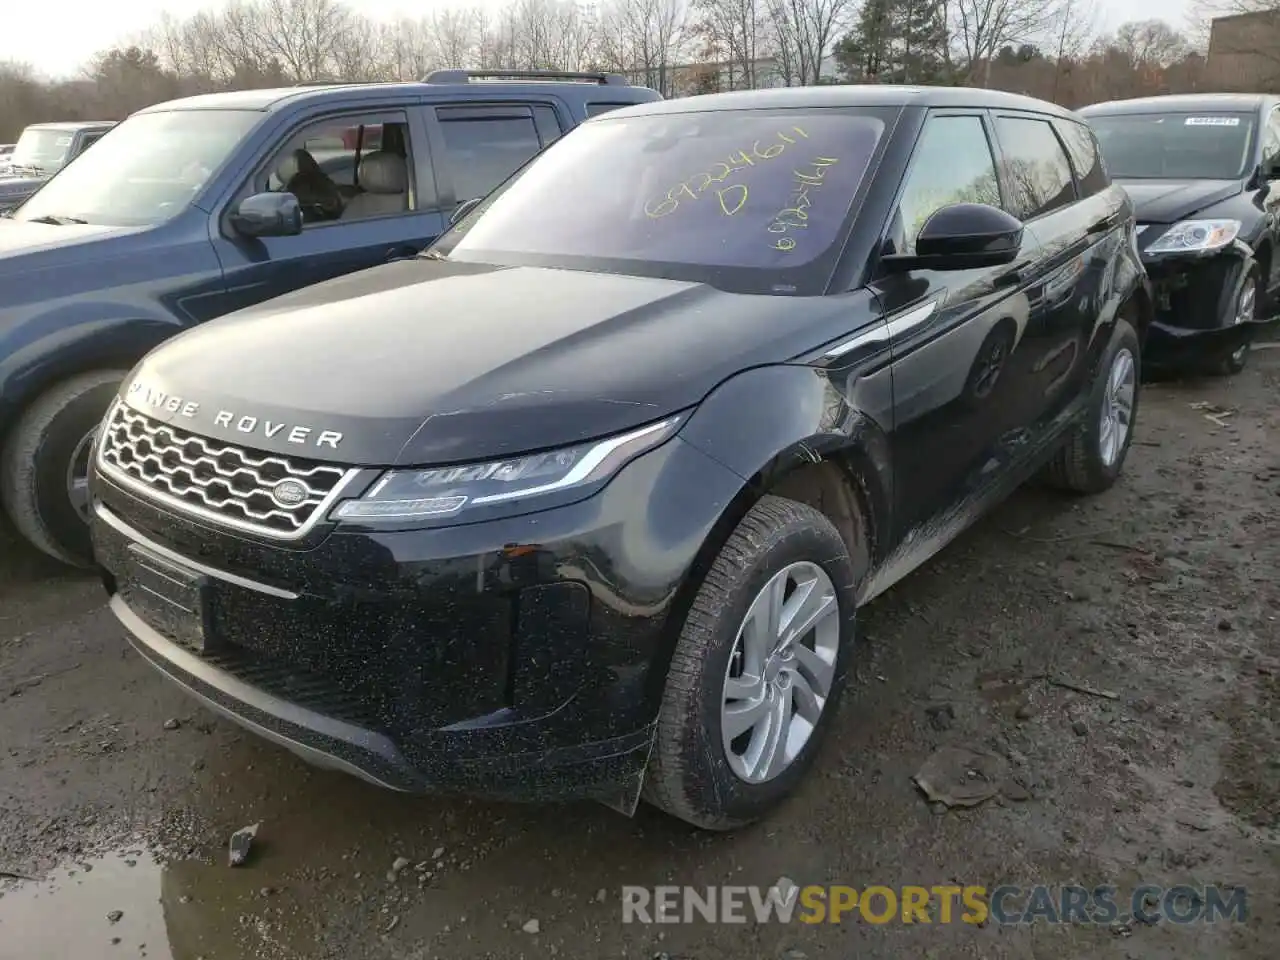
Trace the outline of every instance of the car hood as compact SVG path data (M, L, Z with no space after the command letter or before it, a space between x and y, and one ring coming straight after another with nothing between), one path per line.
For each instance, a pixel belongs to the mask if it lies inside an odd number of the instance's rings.
M806 317L829 311L822 299L733 295L696 283L556 269L494 266L417 259L386 265L317 285L194 328L156 349L139 365L124 392L130 405L199 434L258 449L347 464L381 466L478 460L570 444L623 431L695 404L720 381L745 367L786 360Z
M0 176L0 198L16 195L22 195L31 193L38 189L48 178L23 175L21 176Z
M7 217L0 217L0 275L22 272L32 267L28 256L56 250L64 250L100 241L104 238L135 233L144 228L75 224L56 225L17 220ZM49 265L48 258L41 258L37 266Z
M1184 219L1209 206L1242 192L1243 183L1237 180L1199 180L1181 181L1130 179L1117 179L1133 200L1137 223L1169 224Z

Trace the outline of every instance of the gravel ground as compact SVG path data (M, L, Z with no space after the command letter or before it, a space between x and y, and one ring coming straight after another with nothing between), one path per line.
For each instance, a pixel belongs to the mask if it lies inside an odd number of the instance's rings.
M1078 502L1026 489L867 610L857 680L810 782L773 820L735 836L704 836L643 808L632 821L594 805L565 810L395 796L334 773L316 771L195 707L131 653L104 607L97 583L53 569L0 533L0 869L0 936L0 959L149 957L167 959L622 957L675 960L816 960L829 957L1274 958L1280 954L1280 589L1274 577L1280 550L1280 350L1266 349L1240 377L1149 386L1124 481L1103 497ZM1233 884L1247 889L1248 922L1186 925L942 925L622 924L619 897L622 884L772 884L782 875L802 884L1116 884ZM911 779L934 750L948 746L992 752L1011 772L1002 794L965 810L930 803ZM251 860L239 870L226 866L228 835L260 822Z

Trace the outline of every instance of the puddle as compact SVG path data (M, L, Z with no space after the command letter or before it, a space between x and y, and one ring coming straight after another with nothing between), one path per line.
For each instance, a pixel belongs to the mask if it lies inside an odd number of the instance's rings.
M5 881L0 889L0 960L80 960L117 955L126 957L146 955L151 960L177 960L169 950L161 893L164 869L143 847L128 847L102 857L62 867L40 881ZM114 910L123 913L114 924L107 918Z
M38 880L0 880L0 960L89 960L145 957L149 960L190 960L241 956L234 934L244 925L245 901L253 899L252 876L196 861L163 862L143 845L122 847L102 856L69 864Z

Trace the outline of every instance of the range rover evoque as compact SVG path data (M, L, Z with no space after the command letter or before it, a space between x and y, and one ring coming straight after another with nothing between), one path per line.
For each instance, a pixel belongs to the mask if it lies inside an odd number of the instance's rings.
M724 830L760 817L798 785L833 717L858 639L856 609L936 552L991 504L1037 473L1072 491L1101 492L1119 476L1134 431L1142 334L1152 315L1126 194L1106 180L1092 135L1077 116L1042 102L991 91L876 86L791 89L698 97L619 110L570 132L461 218L425 255L332 280L193 329L153 351L130 375L99 431L92 484L94 542L113 610L143 657L207 704L305 757L403 791L445 790L522 800L595 799L630 814L642 797L698 826Z

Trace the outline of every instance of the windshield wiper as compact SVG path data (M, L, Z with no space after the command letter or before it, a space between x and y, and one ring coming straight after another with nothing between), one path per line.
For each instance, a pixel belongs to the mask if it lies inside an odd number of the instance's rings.
M28 222L56 225L81 224L86 224L89 222L80 218L65 216L46 215L44 216L30 218Z

